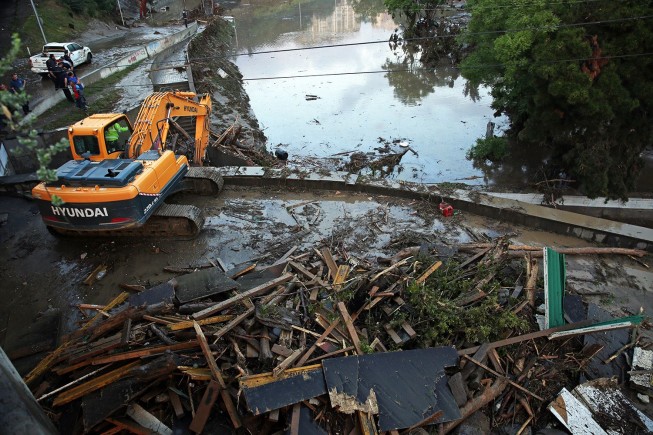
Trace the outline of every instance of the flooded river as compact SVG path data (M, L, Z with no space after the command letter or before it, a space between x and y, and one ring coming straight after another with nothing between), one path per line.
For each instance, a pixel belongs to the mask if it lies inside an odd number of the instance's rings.
M254 0L228 11L234 18L238 56L234 59L243 74L253 109L272 147L285 148L293 161L308 156L324 158L349 152L373 152L382 141L407 143L415 152L405 154L400 171L394 173L394 178L427 183L462 180L475 184L484 183L483 172L475 168L465 157L466 150L480 137L484 136L488 121L494 121L488 90L482 89L474 99L465 94L465 81L455 68L445 66L427 70L418 64L403 64L403 51L392 51L387 41L398 25L384 10L380 1L371 7L375 12L360 12L350 0L318 0L308 3L274 5L270 2Z

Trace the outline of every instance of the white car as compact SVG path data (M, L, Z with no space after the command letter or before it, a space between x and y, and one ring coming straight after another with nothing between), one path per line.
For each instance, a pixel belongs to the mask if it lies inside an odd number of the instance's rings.
M62 43L52 42L44 45L42 53L30 57L29 64L32 71L44 77L47 76L48 70L46 64L50 54L54 54L56 59L61 58L64 54L64 50L69 50L69 55L74 64L74 68L83 63L91 63L93 55L90 48L86 47L74 42L66 42Z

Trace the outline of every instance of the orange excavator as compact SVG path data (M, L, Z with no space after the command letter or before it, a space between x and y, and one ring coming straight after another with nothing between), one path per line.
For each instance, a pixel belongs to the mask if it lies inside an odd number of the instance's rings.
M224 182L216 167L207 166L206 153L210 138L209 116L212 108L210 96L178 91L153 93L144 100L133 127L125 114L94 114L69 127L68 136L73 159L57 169L57 181L40 183L32 191L44 222L50 231L57 234L93 236L116 235L152 235L193 237L202 229L204 219L202 211L196 206L164 203L167 197L181 191L210 195L220 193ZM61 201L52 202L56 195Z

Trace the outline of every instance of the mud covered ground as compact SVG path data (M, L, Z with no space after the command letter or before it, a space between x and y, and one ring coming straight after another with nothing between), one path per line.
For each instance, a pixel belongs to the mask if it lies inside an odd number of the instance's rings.
M121 292L120 284L134 284L148 287L171 279L174 275L163 270L165 266L188 267L206 264L219 258L230 267L244 262L255 261L260 265L271 264L296 245L295 256L325 246L359 261L376 262L379 257L390 257L406 246L422 245L430 250L507 234L517 243L563 246L587 246L581 241L460 213L451 218L443 218L431 203L329 191L317 192L289 191L249 188L228 188L217 198L184 197L182 201L202 206L207 217L205 228L195 240L158 240L136 239L94 240L56 238L47 232L33 203L24 199L0 197L0 215L6 215L6 223L0 226L0 275L3 281L0 291L0 345L11 355L37 344L46 348L48 340L55 340L58 326L62 333L74 329L81 318L76 303L104 304ZM647 314L653 311L652 283L653 271L626 257L568 257L568 290L585 295L586 299L602 305L616 314L638 313L641 306ZM107 275L89 287L82 282L99 265L107 265ZM25 370L35 359L23 358L16 360L19 370Z

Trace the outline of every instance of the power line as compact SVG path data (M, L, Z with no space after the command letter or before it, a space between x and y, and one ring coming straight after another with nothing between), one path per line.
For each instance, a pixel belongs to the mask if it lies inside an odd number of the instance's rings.
M577 27L581 26L598 25L640 20L647 20L653 18L653 15L645 15L643 16L628 17L588 22L573 23L553 25L544 27L527 27L515 29L507 29L479 32L470 32L461 34L439 35L402 39L401 42L411 42L450 38L454 38L460 36L466 36L485 35L529 31L535 31L542 30L551 31L560 28ZM386 40L379 40L315 46L281 49L258 51L232 54L223 58L233 57L250 56L264 54L270 54L329 48L351 47L383 43L387 43L390 41ZM193 57L192 61L198 61L210 59L215 60L216 56ZM179 64L179 60L171 61L159 62L158 65L171 64Z
M390 73L411 72L427 72L434 71L435 68L405 68L401 69L377 70L364 71L324 73L282 76L266 77L241 78L244 81L281 80L303 78L310 78L332 76L361 75L368 74ZM544 61L535 61L530 65L542 65L586 61L593 58L584 57L582 58L576 58L560 59ZM618 59L627 58L646 57L653 56L653 52L640 53L605 56L601 56L601 59ZM475 69L492 68L507 66L504 62L494 64L480 64L469 68ZM151 87L151 84L125 84L120 87ZM91 84L85 87L89 89L99 89L112 88L115 86L99 86ZM459 66L446 66L453 69L460 70ZM160 86L165 86L165 84L160 84Z
M564 1L550 2L543 4L536 2L525 3L523 2L505 2L500 5L496 4L490 5L482 5L470 6L466 5L464 8L460 8L460 10L467 11L472 11L477 10L481 11L497 9L513 8L523 8L535 6L541 6L545 7L555 5L566 5L575 4L592 3L608 1L609 2L614 2L614 0L572 0L568 1L562 0ZM418 9L423 11L440 10L448 10L448 7L440 6L442 7Z

